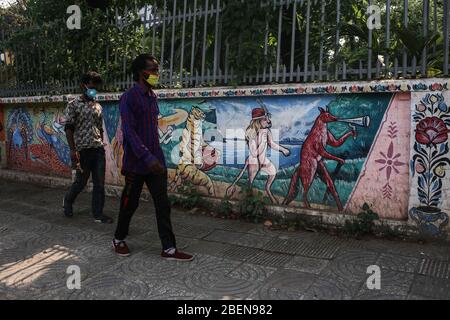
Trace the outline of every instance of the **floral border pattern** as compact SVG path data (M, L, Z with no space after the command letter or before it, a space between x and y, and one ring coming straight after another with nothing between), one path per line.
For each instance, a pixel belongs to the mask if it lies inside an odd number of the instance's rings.
M248 87L241 87L237 89L223 88L203 88L181 89L157 90L156 93L160 99L178 99L201 98L224 97L265 96L274 96L325 94L352 93L418 92L433 91L431 92L447 91L450 87L450 79L428 79L426 80L410 80L386 81L359 83L344 82L337 84L299 84L283 85ZM8 104L21 103L64 102L68 101L76 95L72 95L48 96L14 97L0 98L0 103ZM120 99L121 93L106 93L98 95L98 101L116 101Z

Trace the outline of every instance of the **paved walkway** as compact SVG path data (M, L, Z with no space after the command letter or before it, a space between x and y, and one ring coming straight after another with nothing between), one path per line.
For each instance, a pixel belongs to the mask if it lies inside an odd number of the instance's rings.
M257 225L192 215L174 211L173 221L179 244L197 257L192 263L162 261L158 255L160 249L152 206L148 203L142 203L136 214L130 231L129 244L133 254L127 258L116 257L109 245L116 225L96 225L90 215L90 194L82 193L76 205L74 218L70 220L62 216L60 207L64 190L53 189L0 181L0 299L450 299L450 246L442 244L423 244L378 240L348 240L324 234L307 232L274 232ZM367 269L371 264L381 267L381 290L369 290L366 285ZM67 289L67 267L75 264L81 269L81 290ZM118 210L118 199L107 198L105 211L116 219Z

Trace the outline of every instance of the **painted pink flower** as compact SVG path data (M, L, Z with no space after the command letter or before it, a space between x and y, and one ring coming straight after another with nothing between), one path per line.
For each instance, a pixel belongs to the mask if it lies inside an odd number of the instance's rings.
M443 89L443 88L442 84L437 83L433 83L435 84L432 84L431 89L434 91L439 91Z
M425 172L426 168L421 164L420 163L416 163L415 168L416 168L416 172L420 174L423 174L421 173Z
M418 142L425 145L429 145L433 144L434 145L442 143L447 141L448 137L448 132L450 132L447 128L445 123L442 119L435 117L429 117L424 119L419 122L416 128L416 133L415 137Z
M416 110L420 112L424 112L426 110L426 106L422 103L420 103L416 105Z
M398 153L394 156L394 147L393 142L391 142L388 149L387 154L380 152L380 153L383 158L382 158L375 160L375 162L383 165L384 166L378 170L381 171L386 170L386 176L387 180L389 180L393 171L395 171L395 173L399 174L399 170L397 168L405 165L405 163L397 160L401 155L402 154Z
M330 93L334 93L336 92L336 88L332 86L328 86L326 89L327 92Z

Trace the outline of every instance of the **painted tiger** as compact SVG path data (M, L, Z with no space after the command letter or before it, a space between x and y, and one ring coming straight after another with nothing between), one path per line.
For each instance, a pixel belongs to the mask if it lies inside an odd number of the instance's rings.
M170 186L171 191L176 191L181 184L185 182L190 182L197 187L205 187L210 196L215 196L215 192L213 182L205 172L213 168L215 166L210 164L211 161L205 161L205 153L210 152L209 160L212 155L213 161L219 156L215 149L214 149L203 141L202 126L206 116L204 111L197 107L192 107L186 122L186 127L183 129L182 138L179 146L180 150L180 159L174 180Z

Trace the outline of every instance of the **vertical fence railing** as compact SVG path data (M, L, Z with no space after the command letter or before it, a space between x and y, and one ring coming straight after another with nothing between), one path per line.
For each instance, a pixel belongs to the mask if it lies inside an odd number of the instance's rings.
M444 62L443 66L444 74L445 76L449 76L450 71L449 68L449 58L450 44L449 40L450 36L450 5L449 0L442 0L444 1L443 6L443 13L444 11L443 19L443 23L444 45Z
M383 3L385 17L383 27L384 33L379 41L383 42L384 46L373 47L374 33L373 29L368 29L367 42L367 56L360 59L359 64L351 64L340 55L342 43L348 40L348 35L344 35L339 31L342 22L341 1L309 0L274 0L272 1L261 1L261 5L271 12L264 31L264 42L261 46L265 62L269 52L267 42L270 33L277 38L273 63L265 64L254 74L245 74L240 80L244 83L278 83L302 81L323 81L325 76L327 80L334 80L388 78L427 76L429 56L436 56L436 42L431 46L426 46L418 56L410 54L406 46L396 55L389 50L393 41L392 27L393 19L403 15L402 24L403 28L409 28L409 0L398 1L404 5L395 7L396 12L393 17L392 0L387 0ZM223 31L219 29L222 13L226 5L226 0L211 4L214 0L199 1L200 10L195 10L198 0L194 0L194 14L191 38L191 67L184 66L184 41L189 41L183 31L182 36L180 70L190 70L190 77L180 77L181 86L196 86L208 83L227 84L236 77L229 69L229 65L227 60L230 43L224 43L217 36ZM444 15L442 23L437 21L438 1L433 1L433 10L430 10L430 1L424 1L422 11L422 35L426 41L430 36L430 32L443 35L443 62L442 75L448 75L448 27L448 16ZM318 59L310 59L311 53L310 41L311 31L319 33ZM330 30L335 30L333 50L326 48L326 40ZM327 12L336 12L335 25L325 24ZM289 35L286 31L285 21L290 16L292 20ZM312 11L318 13L319 21L313 21ZM448 0L445 0L442 12L448 11ZM298 15L303 17L303 26L298 25ZM433 27L430 31L430 17L433 17ZM194 54L201 56L200 63L195 59ZM320 25L324 27L314 30L313 25ZM192 8L190 7L187 14L189 20ZM186 14L183 9L183 18L178 21L184 21ZM381 1L369 1L371 5ZM207 36L213 39L207 43ZM200 31L195 30L200 23ZM285 48L290 48L289 52L285 53ZM303 58L299 61L299 52ZM225 58L219 60L218 56ZM385 50L380 52L380 48Z
M104 52L98 52L99 57L104 56L106 69L119 66L121 76L110 80L112 90L122 90L130 86L133 80L129 68L132 57L141 52L151 53L161 61L161 82L164 87L193 87L209 85L288 83L296 82L389 79L424 77L431 75L449 76L450 0L423 0L418 8L416 2L408 0L367 0L366 4L380 6L382 18L382 29L373 30L357 19L357 15L348 3L340 0L265 0L258 3L265 13L262 17L261 43L255 43L255 55L260 55L259 61L265 61L253 71L238 70L235 63L243 56L242 34L230 35L224 27L229 0L161 0L157 2L149 0L143 8L112 9L107 18L110 25L122 28L130 10L140 11L143 28L143 34L139 47L129 44L122 52L109 43ZM75 73L67 77L62 69L58 77L49 82L45 75L51 54L41 48L41 41L47 41L44 36L30 40L27 46L7 43L12 31L1 30L0 39L1 43L0 96L69 92L77 86ZM398 28L408 31L414 22L417 29L413 31L426 43L430 39L440 39L429 43L420 52L413 51L398 33ZM27 84L23 84L30 70L37 73L36 79ZM348 33L359 28L366 36ZM82 45L85 49L92 45L83 40ZM60 31L55 33L61 41L64 34ZM361 12L366 15L367 7L360 7ZM248 4L243 0L242 7L244 11ZM364 3L355 0L356 5Z
M429 4L429 0L423 0L423 36L426 42L428 40L429 34L428 35L429 29L429 8L430 8ZM427 52L428 48L429 47L425 46L422 52L421 71L422 76L427 74Z

